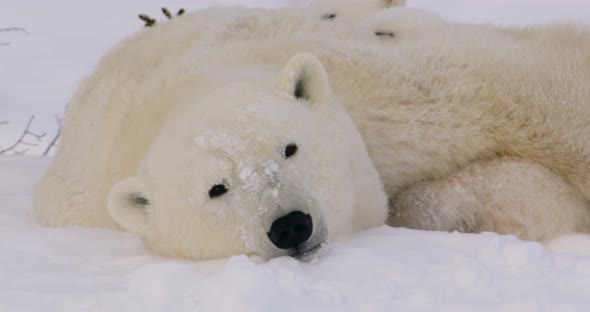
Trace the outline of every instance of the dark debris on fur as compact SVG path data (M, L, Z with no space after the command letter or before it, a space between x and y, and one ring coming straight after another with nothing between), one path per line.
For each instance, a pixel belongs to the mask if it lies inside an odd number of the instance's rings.
M144 27L150 27L154 26L157 22L158 21L154 18L153 18L146 14L139 14L139 19L144 22ZM175 16L174 17L166 7L162 7L161 10L164 16L168 19L172 19L175 17L181 16L185 13L185 9L183 8L179 9Z

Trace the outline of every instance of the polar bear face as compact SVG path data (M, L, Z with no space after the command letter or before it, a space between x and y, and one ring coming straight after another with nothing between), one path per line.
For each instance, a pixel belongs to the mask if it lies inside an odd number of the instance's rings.
M406 0L318 0L310 5L309 10L314 18L328 22L334 21L352 24L357 22L371 15L380 10L395 6L401 6L405 5Z
M326 73L320 62L309 54L294 56L283 70L278 84L246 83L225 86L195 101L191 108L164 128L146 156L137 175L118 182L109 193L109 212L122 227L139 234L151 248L164 255L202 260L241 254L257 255L266 259L286 255L307 260L328 242L357 230L383 224L387 209L385 193L375 168L369 159L361 137L349 116L332 97ZM361 208L367 212L358 213Z

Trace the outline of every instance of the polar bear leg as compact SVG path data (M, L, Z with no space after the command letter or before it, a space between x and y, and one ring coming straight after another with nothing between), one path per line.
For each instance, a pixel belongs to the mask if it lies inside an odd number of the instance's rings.
M502 234L513 234L522 239L533 240L550 239L567 233L578 232L588 232L590 228L590 204L577 189L560 176L538 164L515 158L501 158L491 161L476 163L444 179L419 183L401 192L392 201L388 223L394 226L400 226L418 229L448 231L473 232L493 231Z

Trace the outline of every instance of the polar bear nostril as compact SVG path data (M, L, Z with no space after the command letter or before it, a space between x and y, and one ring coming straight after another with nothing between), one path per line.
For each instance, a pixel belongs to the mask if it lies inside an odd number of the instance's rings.
M272 223L270 231L267 234L272 243L278 248L285 249L295 248L300 244L308 240L311 236L313 229L313 222L311 216L300 211L294 211L286 215L277 219Z

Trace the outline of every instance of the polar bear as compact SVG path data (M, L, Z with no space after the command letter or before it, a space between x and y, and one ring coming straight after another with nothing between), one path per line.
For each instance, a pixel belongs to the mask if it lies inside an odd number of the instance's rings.
M122 228L139 234L150 247L164 255L195 259L210 259L245 253L270 258L287 254L305 260L330 240L346 236L353 232L383 224L387 214L387 199L377 171L369 158L361 136L350 118L331 96L325 71L316 59L299 56L284 67L279 89L261 98L255 93L247 96L251 86L242 82L226 88L224 80L238 78L256 81L265 78L265 70L252 69L228 72L218 71L215 79L193 88L193 99L165 107L143 97L107 98L97 104L95 96L106 91L89 87L96 82L90 79L87 86L82 86L69 111L64 128L63 144L36 191L35 205L41 223L54 226L71 225ZM204 103L214 103L216 110L204 115L198 109L191 118L187 113L194 99L202 109ZM303 88L293 72L303 70L313 76L314 88ZM242 125L237 125L235 120L213 120L236 111L240 111ZM77 130L92 125L97 136L79 136ZM184 176L168 167L166 163L183 164ZM159 75L156 81L149 81L140 89L151 90L151 84L162 82ZM279 102L284 104L281 115L272 113ZM261 116L272 116L267 122L251 123ZM210 123L191 120L198 115L205 117ZM316 140L318 132L326 133L326 140ZM156 125L139 131L136 126ZM325 148L328 137L334 147ZM158 140L171 134L175 139ZM112 105L119 100L124 106ZM173 150L182 146L190 149ZM90 152L92 157L81 157ZM195 126L186 128L186 122Z
M515 43L493 30L482 35L476 27L473 33L464 29L386 50L379 42L360 45L356 41L309 34L258 38L218 44L179 54L164 67L121 67L136 57L124 42L103 60L94 74L81 85L67 114L62 145L35 193L35 208L42 223L50 225L77 225L122 228L139 234L150 247L164 255L197 259L210 259L242 253L259 255L265 258L290 255L306 259L327 242L384 222L386 215L386 196L391 200L421 181L442 180L473 164L503 155L521 158L540 165L563 178L579 196L590 197L589 110L586 103L590 90L583 83L588 75L588 68L562 68L554 59L535 54L535 47ZM159 31L175 34L180 24L165 23ZM121 75L135 76L132 83L119 85ZM578 214L577 210L563 209L562 214ZM163 48L161 58L168 57Z

